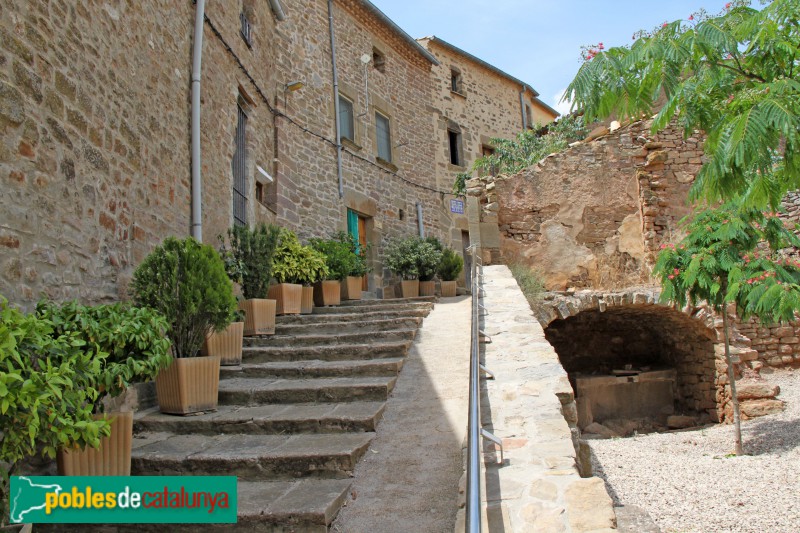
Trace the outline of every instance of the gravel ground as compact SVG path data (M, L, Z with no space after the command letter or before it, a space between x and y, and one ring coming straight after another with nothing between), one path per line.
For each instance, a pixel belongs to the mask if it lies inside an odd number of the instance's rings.
M786 402L786 410L782 413L742 422L744 452L751 455L726 457L733 449L733 426L721 425L690 431L643 435L629 438L590 441L596 474L605 479L608 490L616 505L636 505L646 510L664 533L723 533L795 533L800 531L800 370L783 369L764 376L766 381L781 386L779 398Z

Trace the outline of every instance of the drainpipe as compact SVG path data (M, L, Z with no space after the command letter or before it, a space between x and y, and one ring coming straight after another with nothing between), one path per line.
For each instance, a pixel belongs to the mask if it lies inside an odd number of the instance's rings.
M335 123L335 134L336 144L337 166L338 188L339 199L343 198L344 193L343 188L342 154L340 114L338 92L338 75L336 57L336 51L334 29L333 4L333 0L328 0L329 27L331 50L334 101Z
M525 131L527 128L528 121L526 109L525 104L524 96L527 90L527 86L523 83L522 88L519 94L521 110L522 122L522 131Z
M420 239L425 237L423 221L423 212L422 205L419 201L416 204L418 223L418 230Z
M269 0L270 5L277 20L280 21L285 21L285 13L281 4L279 0Z
M193 57L191 80L191 186L192 193L191 208L191 234L198 242L202 242L202 187L201 164L200 127L200 94L201 66L203 39L205 0L196 0L196 15L194 32Z

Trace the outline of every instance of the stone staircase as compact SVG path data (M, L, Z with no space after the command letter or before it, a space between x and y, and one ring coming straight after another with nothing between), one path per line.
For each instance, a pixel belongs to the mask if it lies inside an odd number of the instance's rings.
M238 531L325 532L346 498L357 461L366 453L404 360L422 322L433 307L433 298L349 301L338 307L316 308L313 315L279 317L275 336L246 339L241 367L222 367L218 411L182 418L153 412L138 414L134 427L133 475L238 475ZM234 529L233 525L219 526L220 532Z

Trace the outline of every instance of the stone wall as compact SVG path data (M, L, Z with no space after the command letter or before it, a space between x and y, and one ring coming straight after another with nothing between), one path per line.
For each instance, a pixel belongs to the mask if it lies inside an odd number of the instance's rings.
M548 289L564 289L570 287L612 288L647 283L652 254L662 242L676 241L677 222L690 212L687 203L688 191L702 162L702 150L697 138L683 139L682 132L673 126L653 136L649 121L639 121L611 131L604 126L594 131L585 141L574 144L564 152L548 156L533 167L514 176L481 179L470 183L470 194L480 199L482 222L498 224L501 239L498 248L504 260L529 262L543 272Z
M0 153L0 294L28 309L41 297L101 302L124 298L133 268L165 236L190 234L190 86L195 6L190 2L127 3L113 0L96 9L64 2L14 0L0 6L0 127L3 131ZM366 217L368 238L372 243L370 288L390 296L393 278L381 266L386 239L417 233L416 203L421 203L426 233L448 237L445 191L438 191L433 164L436 149L431 114L431 62L416 44L376 18L359 0L336 1L334 12L341 91L354 100L357 139L345 146L343 156L344 198L339 198L335 143L332 68L326 2L307 0L287 6L285 21L277 21L267 2L241 1L207 3L203 42L201 126L204 240L213 245L232 223L232 167L239 106L247 112L247 221L277 222L298 232L301 237L324 236L345 227L347 207ZM392 161L381 163L376 159L375 110L391 118ZM383 72L358 60L375 49L386 57ZM246 43L241 34L240 14L244 12L252 29L252 43ZM305 87L295 92L284 90L287 82L302 81ZM256 201L256 181L264 182L264 202ZM276 178L271 186L256 167Z

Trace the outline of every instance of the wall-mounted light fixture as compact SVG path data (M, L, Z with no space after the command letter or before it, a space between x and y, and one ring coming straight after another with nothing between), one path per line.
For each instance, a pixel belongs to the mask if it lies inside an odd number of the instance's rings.
M285 84L284 91L294 92L295 91L302 89L304 86L304 82L298 80L296 81L289 82Z

